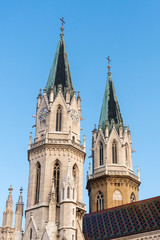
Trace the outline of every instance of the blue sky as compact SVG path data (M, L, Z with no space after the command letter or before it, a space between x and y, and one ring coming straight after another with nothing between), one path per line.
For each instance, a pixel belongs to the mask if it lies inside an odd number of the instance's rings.
M13 193L14 209L18 198L20 186L24 187L24 202L26 207L29 165L27 159L27 152L29 140L29 134L35 122L33 116L36 110L36 98L40 89L45 87L59 38L61 24L59 19L63 16L66 20L64 35L74 88L80 91L82 102L82 115L85 119L82 123L82 135L86 134L87 154L84 166L84 202L88 205L88 195L85 189L86 173L88 169L91 144L91 133L95 123L98 124L107 75L107 62L106 58L109 54L111 61L111 71L124 123L130 126L133 149L137 152L133 153L133 165L135 172L138 164L140 169L141 183L139 194L139 200L159 195L160 143L159 139L160 131L159 125L160 113L160 79L159 75L160 55L160 0L109 0L93 1L83 0L79 1L65 0L26 1L10 0L6 1L2 0L0 10L0 88L1 116L0 120L1 132L0 144L1 148L0 187L0 222L5 208L5 202L7 198L9 184L13 185Z

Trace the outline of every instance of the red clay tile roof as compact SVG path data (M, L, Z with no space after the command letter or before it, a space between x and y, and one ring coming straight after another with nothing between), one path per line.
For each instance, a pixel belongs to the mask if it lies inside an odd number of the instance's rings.
M160 196L153 198L128 204L113 208L85 215L83 221L83 229L84 235L86 240L105 240L131 235L154 230L160 229Z

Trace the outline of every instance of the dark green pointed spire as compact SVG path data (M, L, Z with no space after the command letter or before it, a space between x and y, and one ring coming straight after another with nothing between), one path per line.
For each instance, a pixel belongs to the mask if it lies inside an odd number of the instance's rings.
M109 126L109 130L111 131L114 122L118 133L119 129L119 127L121 123L123 127L123 121L120 110L118 102L116 95L115 89L113 83L111 74L110 69L110 64L108 67L108 76L105 91L102 105L100 118L99 123L100 125L101 123L101 128L105 134L105 126L107 122Z
M71 91L70 92L71 96L73 96L73 88L70 70L65 45L62 28L61 30L62 31L61 33L55 56L54 59L50 72L46 87L46 91L48 96L49 97L51 86L53 86L55 97L57 94L58 90L58 86L61 86L63 95L65 98L67 89Z

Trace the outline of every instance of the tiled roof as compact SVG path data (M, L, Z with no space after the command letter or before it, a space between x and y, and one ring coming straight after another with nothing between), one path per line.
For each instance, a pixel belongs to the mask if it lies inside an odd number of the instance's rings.
M84 235L86 240L104 240L131 235L154 230L160 229L160 196L153 198L128 204L113 208L85 215L83 221L83 229Z

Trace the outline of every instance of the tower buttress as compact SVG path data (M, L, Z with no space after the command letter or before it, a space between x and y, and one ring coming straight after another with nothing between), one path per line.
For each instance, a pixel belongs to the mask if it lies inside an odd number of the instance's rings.
M62 183L61 188L61 192L60 211L60 227L59 225L60 231L60 238L63 238L64 232L66 237L68 240L72 235L72 239L75 239L76 235L76 224L77 226L76 219L76 205L77 197L76 188L72 173L71 164L70 159L68 159L68 165L67 169L66 174Z

